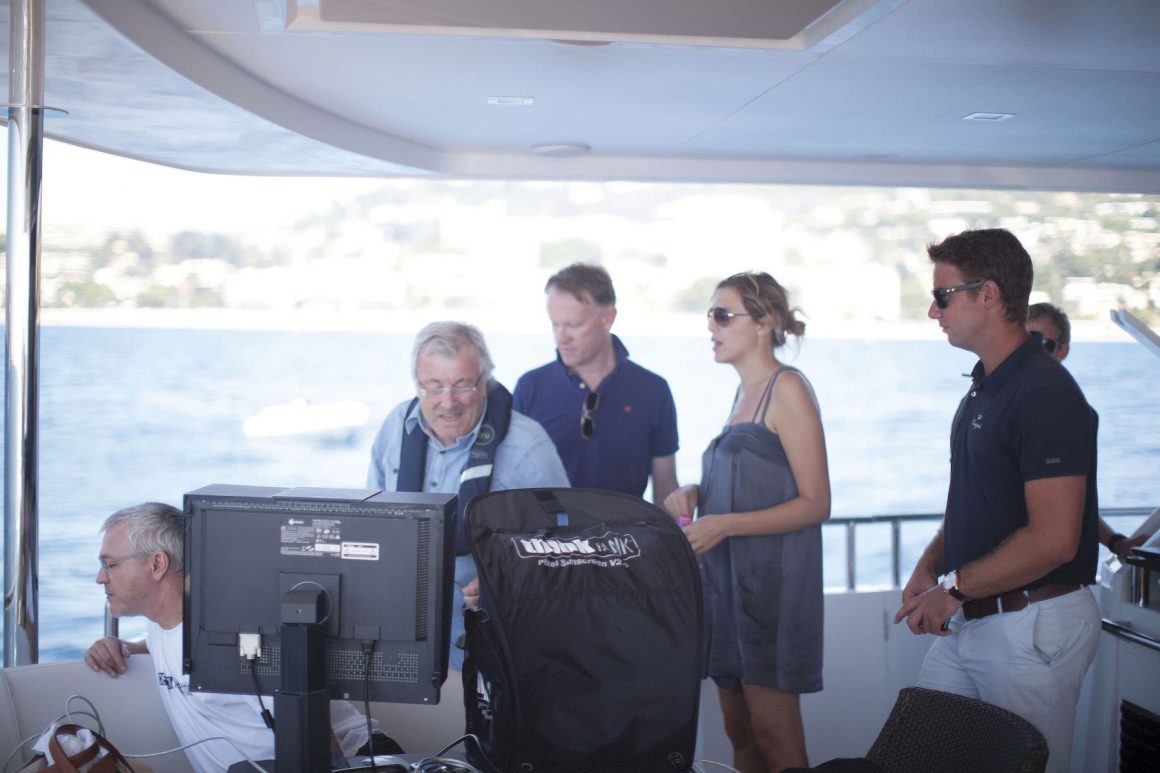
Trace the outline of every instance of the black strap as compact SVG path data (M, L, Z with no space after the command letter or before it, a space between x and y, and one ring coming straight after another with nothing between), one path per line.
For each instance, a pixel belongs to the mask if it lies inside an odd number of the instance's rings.
M499 383L494 383L488 395L483 420L475 441L468 453L468 458L460 477L458 496L458 525L456 529L456 555L464 555L470 552L467 540L464 514L467 504L473 496L488 492L490 488L496 451L508 432L512 409L512 397L509 391ZM417 422L410 432L404 429L396 491L422 492L426 468L426 457L429 439ZM410 405L405 415L409 416L418 401L417 397Z

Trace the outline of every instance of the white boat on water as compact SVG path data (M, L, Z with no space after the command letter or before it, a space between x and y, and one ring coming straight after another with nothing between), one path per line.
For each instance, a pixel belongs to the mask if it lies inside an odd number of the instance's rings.
M128 752L156 751L174 746L143 658L119 681L91 674L80 664L29 665L36 657L36 576L27 548L36 541L36 269L39 252L39 155L42 136L185 169L226 173L879 185L1160 193L1160 5L1152 0L812 0L808 2L639 0L632 3L488 2L462 12L449 0L409 3L333 0L0 0L12 13L9 120L8 377L5 522L5 658L2 682L11 701L0 699L0 758L58 714L67 695L82 692L97 703L115 740ZM858 524L849 523L848 589L826 595L825 691L802 700L811 760L858 756L868 750L901 688L912 683L928 641L889 623L898 604L898 590L858 590L853 547ZM1106 576L1098 591L1106 623L1081 702L1071 770L1095 773L1116 770L1126 753L1160 734L1160 577L1128 568ZM439 706L375 706L386 728L411 751L434 751L462 732L462 700L453 674ZM252 430L266 437L350 420L350 415L292 403L255 416ZM702 699L699 757L725 761L730 757L711 689ZM1105 517L1144 519L1157 504L1145 502ZM149 761L158 770L189 770L182 754ZM1121 720L1123 711L1144 712L1144 740L1125 735L1141 724ZM906 517L874 519L900 532Z
M356 400L344 400L322 403L315 403L302 397L288 403L272 405L245 419L242 427L244 435L249 438L285 438L294 437L335 442L353 440L369 420L370 412L366 403Z

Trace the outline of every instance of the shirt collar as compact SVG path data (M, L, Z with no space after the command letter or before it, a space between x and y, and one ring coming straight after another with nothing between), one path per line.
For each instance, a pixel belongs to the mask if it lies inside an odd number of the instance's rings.
M611 373L605 377L605 382L618 371L625 361L629 360L629 352L617 335L611 334L616 363ZM579 384L581 379L569 368L564 364L558 350L557 353L557 363L575 383Z
M984 367L981 360L977 362L971 374L974 383L980 388L994 391L1000 389L1022 365L1026 361L1038 353L1050 357L1043 348L1040 336L1033 334L998 365L992 373L984 376Z

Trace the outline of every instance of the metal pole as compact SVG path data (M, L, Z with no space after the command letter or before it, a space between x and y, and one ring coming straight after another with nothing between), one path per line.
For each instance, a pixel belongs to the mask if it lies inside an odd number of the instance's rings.
M11 27L9 75L7 253L5 457L4 666L34 663L38 660L38 381L40 273L40 189L43 141L44 0L10 0Z
M847 590L852 591L856 590L856 536L855 532L856 524L853 520L846 523L847 583Z

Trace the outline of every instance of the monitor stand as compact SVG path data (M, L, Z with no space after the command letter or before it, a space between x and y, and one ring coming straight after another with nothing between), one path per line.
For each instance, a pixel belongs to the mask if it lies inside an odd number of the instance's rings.
M325 620L323 590L295 590L284 595L282 607L281 642L281 690L275 697L275 773L326 773L331 769L329 692L327 682L323 624Z

